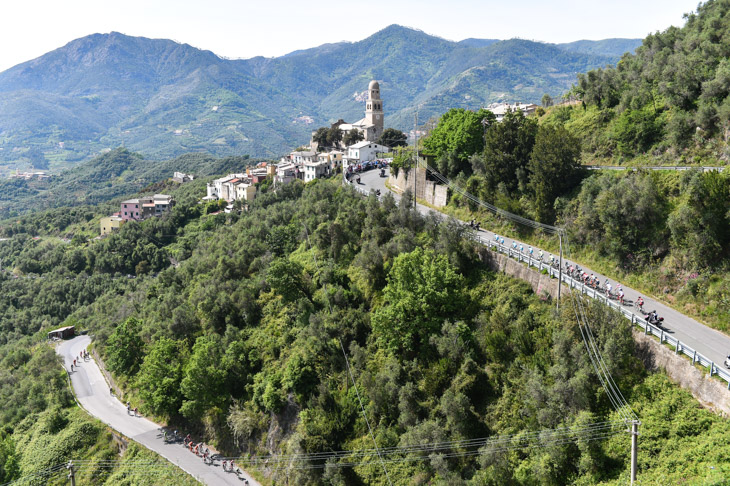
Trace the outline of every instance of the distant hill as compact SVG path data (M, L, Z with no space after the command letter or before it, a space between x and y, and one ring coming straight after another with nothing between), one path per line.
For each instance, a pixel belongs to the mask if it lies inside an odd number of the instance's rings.
M170 179L176 170L202 177L242 170L246 166L257 162L244 156L236 156L216 158L207 154L186 154L173 159L158 162L147 160L138 154L119 148L81 163L75 167L49 179L41 180L6 179L0 181L0 193L4 195L0 202L0 220L38 210L65 206L96 205L118 197L131 195L151 184Z
M642 39L611 38L597 41L585 40L576 41L569 43L557 44L557 46L563 49L586 54L597 55L612 56L621 57L625 52L633 53L642 43Z
M418 107L422 120L439 115L451 107L478 108L494 101L539 101L545 92L556 98L571 86L579 72L615 63L621 53L614 39L600 47L580 41L564 47L522 40L467 39L461 42L449 41L394 24L357 43L341 42L298 51L278 58L222 59L213 53L168 40L132 37L117 33L91 35L0 73L0 169L25 165L28 147L41 147L52 169L69 166L105 149L123 146L157 160L191 152L207 152L218 156L241 155L276 157L292 147L308 141L311 130L339 119L354 120L361 118L365 107L361 96L371 78L380 80L386 115L386 125L406 130L412 127L414 110Z

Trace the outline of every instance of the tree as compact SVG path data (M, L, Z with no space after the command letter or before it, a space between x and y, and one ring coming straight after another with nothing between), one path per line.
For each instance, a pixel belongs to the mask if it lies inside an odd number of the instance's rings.
M182 346L169 338L163 337L154 344L149 353L144 359L137 378L137 384L141 397L144 401L145 408L157 415L173 416L178 413L182 403L182 395L179 388L183 377L183 368L184 358Z
M544 94L541 100L541 106L545 108L553 106L553 100L552 98L548 93Z
M318 147L324 147L328 145L327 138L328 132L328 128L324 127L321 127L316 130L312 136L312 141L316 143Z
M391 148L398 147L403 147L407 146L407 138L406 134L399 130L392 128L386 128L377 143L384 145Z
M116 328L107 341L106 345L107 357L107 365L111 372L132 376L138 371L140 362L143 355L144 343L139 334L140 322L135 318L130 317Z
M343 138L343 142L345 146L350 146L364 139L364 135L359 131L353 127Z
M462 293L463 277L455 271L444 254L436 254L433 250L416 248L413 252L402 254L395 258L388 277L388 283L383 291L384 305L375 311L373 318L373 332L384 346L396 352L416 353L422 345L428 345L430 335L440 332L444 319L456 319L466 304L466 296Z
M26 153L26 157L28 158L31 165L34 169L41 170L48 170L49 166L48 162L42 150L36 146L31 146Z
M227 371L222 365L221 346L215 336L201 336L196 340L191 357L184 367L184 376L180 384L180 389L183 395L183 401L180 411L185 417L192 419L200 419L206 413L221 414L227 409L226 405L230 397L226 392L225 387L227 375Z
M580 166L579 162L580 150L580 142L565 129L563 125L554 126L544 125L539 127L532 152L529 167L529 187L534 197L534 204L538 220L544 222L552 222L554 218L554 202L557 197L573 188L580 179Z
M485 146L483 159L473 159L477 164L474 168L475 172L484 176L487 182L488 189L493 193L499 186L503 187L507 195L511 195L519 189L521 184L526 184L527 168L529 163L538 127L537 119L525 117L521 110L507 112L501 123L494 123L487 130L485 137ZM491 195L493 201L495 196Z
M342 139L342 132L337 124L327 130L326 142L329 147L333 147L337 146Z
M495 116L491 111L481 110L474 112L461 108L450 110L441 117L437 126L423 142L423 146L429 154L434 155L437 159L452 153L458 163L445 175L449 177L455 176L462 172L471 173L471 168L469 162L471 156L482 151L484 146L484 131L495 123Z
M312 303L312 296L310 291L304 280L304 268L297 262L284 258L278 258L270 264L267 274L267 281L271 287L287 301L293 302L304 296Z

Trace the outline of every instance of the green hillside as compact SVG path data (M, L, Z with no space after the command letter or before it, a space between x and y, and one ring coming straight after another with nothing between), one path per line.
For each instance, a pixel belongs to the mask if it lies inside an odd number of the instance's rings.
M125 149L118 149L79 164L75 167L49 179L41 180L26 180L20 179L0 180L0 190L5 195L0 202L0 220L48 208L67 206L95 205L139 191L153 183L170 179L176 171L194 174L198 177L235 171L239 172L249 165L256 163L245 156L218 158L204 154L188 154L172 159L161 161L147 160L139 154L130 152Z
M53 238L31 239L24 233L0 243L0 260L19 277L0 273L0 354L6 379L0 382L0 394L8 400L1 414L5 425L0 463L19 465L8 468L10 480L67 459L71 454L100 459L113 453L103 430L74 410L59 373L54 370L54 354L42 341L46 330L64 323L90 329L106 362L124 388L125 397L147 414L202 437L225 455L259 454L290 455L366 449L364 455L325 461L288 456L287 462L261 472L273 482L304 484L379 484L386 481L361 411L358 393L379 447L425 446L511 434L516 440L545 429L568 427L575 431L570 441L507 451L491 447L471 447L467 441L444 448L397 452L385 466L394 484L526 485L625 484L628 476L629 436L623 432L602 438L578 432L585 424L617 418L588 358L569 305L560 314L524 283L486 269L461 225L425 217L389 197L365 199L332 180L308 184L292 183L273 193L262 193L244 214L209 214L184 184L174 193L179 203L164 217L127 225L105 240L62 244ZM596 342L624 396L641 417L639 476L645 481L704 483L727 473L725 437L728 421L700 408L691 396L672 385L665 376L644 371L624 319L599 305L587 306ZM118 470L95 481L108 484L129 473L122 461ZM51 227L62 213L39 213ZM92 467L84 478L101 473Z
M728 157L727 144L727 130L730 125L730 70L727 59L730 55L730 1L712 0L699 5L696 12L689 14L684 28L675 27L647 36L633 54L625 54L616 67L592 70L580 75L572 91L584 104L568 108L558 108L549 117L557 123L563 123L582 140L585 161L600 163L630 163L638 165L683 165L688 164L725 165Z

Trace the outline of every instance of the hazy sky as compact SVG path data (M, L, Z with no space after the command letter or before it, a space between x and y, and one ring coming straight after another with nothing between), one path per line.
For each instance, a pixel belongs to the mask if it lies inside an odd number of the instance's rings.
M514 37L551 42L618 37L642 38L647 34L674 25L683 26L682 14L696 9L697 0L461 0L200 0L128 0L112 2L107 0L0 0L0 10L3 20L0 32L0 71L60 47L74 39L94 33L116 31L130 35L172 39L231 58L247 58L259 55L271 57L329 42L358 41L391 24L405 25L451 40L461 40L468 37L505 39Z

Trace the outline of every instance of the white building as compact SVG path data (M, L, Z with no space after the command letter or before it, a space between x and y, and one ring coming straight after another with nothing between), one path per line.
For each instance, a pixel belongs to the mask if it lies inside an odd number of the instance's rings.
M331 166L329 160L322 160L324 161L308 162L304 162L304 182L309 182L319 178L326 177L330 176L331 170Z
M290 161L297 165L301 165L307 162L315 162L317 159L317 153L313 151L295 151L290 153Z
M297 179L300 171L298 166L291 162L282 162L277 166L276 173L276 182L279 184L285 184Z
M357 164L365 161L378 159L379 154L391 152L389 147L372 142L362 141L348 147L347 155L344 157L345 161L345 165Z
M224 177L215 180L211 183L207 183L207 190L206 199L210 200L215 198L225 200L229 202L239 199L236 187L241 184L248 185L253 185L251 181L244 172L237 174L230 174Z

